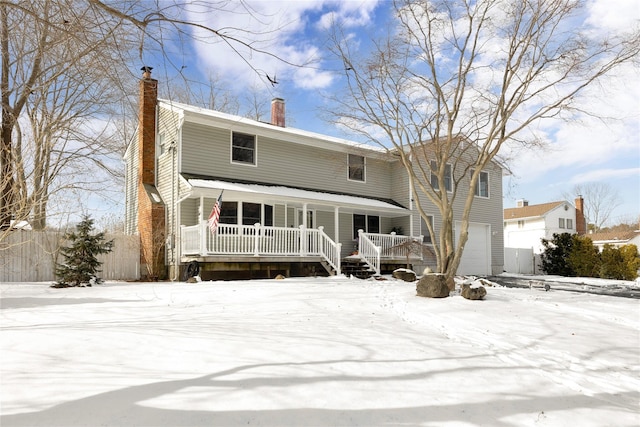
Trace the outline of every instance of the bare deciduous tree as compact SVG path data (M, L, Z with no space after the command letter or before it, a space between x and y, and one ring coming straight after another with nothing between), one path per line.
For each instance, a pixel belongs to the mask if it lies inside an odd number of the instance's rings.
M569 199L573 197L583 196L584 200L584 214L590 229L594 231L600 231L609 220L613 211L620 205L621 201L619 194L611 185L601 182L590 182L581 184L575 185L570 193L564 194L564 197Z
M397 25L385 39L373 41L373 52L362 58L358 44L350 44L351 38L336 28L332 50L345 65L345 89L333 98L336 104L335 120L370 141L379 144L398 157L409 174L416 201L426 199L438 209L441 224L437 236L419 202L419 210L429 229L435 249L439 271L450 278L456 273L467 240L471 209L483 170L488 170L508 143L528 147L539 146L544 142L533 130L540 121L549 118L567 118L581 107L576 101L579 94L618 66L637 59L640 46L639 28L633 28L624 34L598 38L598 33L577 24L583 4L572 0L539 0L505 1L501 0L431 1L395 0L394 7ZM454 220L461 221L458 240L454 238Z
M130 99L131 64L151 56L166 59L176 70L180 70L180 64L172 64L165 50L166 45L187 40L211 43L225 42L252 68L249 55L257 52L286 61L262 48L259 41L273 37L273 33L257 33L251 29L210 27L203 23L186 20L187 10L201 9L253 14L254 10L244 2L194 2L133 1L109 2L98 0L0 0L0 32L2 124L0 140L0 240L12 221L31 220L38 229L44 226L48 204L55 193L66 188L92 188L104 181L103 176L85 179L77 171L97 167L109 174L116 173L111 155L118 151L122 154L131 135L122 133L128 126L97 125L107 117L113 118L114 107L119 107L121 112L133 118L135 99ZM117 91L122 102L110 95Z

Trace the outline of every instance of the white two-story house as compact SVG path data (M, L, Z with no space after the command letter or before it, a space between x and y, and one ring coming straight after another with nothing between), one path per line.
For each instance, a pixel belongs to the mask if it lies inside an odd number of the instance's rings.
M525 200L518 200L515 208L504 209L504 240L506 248L532 248L535 254L543 253L542 239L552 239L554 233L585 234L586 230L586 224L584 214L584 202L582 197L577 197L574 205L566 201L558 201L535 205L531 205Z
M285 105L282 99L273 99L271 121L267 123L156 98L158 81L150 77L151 69L144 67L140 84L139 127L126 152L126 232L140 234L142 275L161 276L165 270L171 278L182 278L186 268L197 261L202 279L271 278L278 274L289 276L315 274L349 274L346 265L355 259L372 272L379 273L408 264L417 269L435 265L435 259L426 252L406 251L408 242L418 242L428 248L430 240L426 225L421 219L412 197L408 174L396 157L383 149L285 126ZM485 275L502 272L503 261L502 216L502 169L494 164L483 174L471 218L470 235L459 273ZM219 195L222 199L219 226L214 234L207 228L207 220ZM438 233L440 221L435 206L423 206Z

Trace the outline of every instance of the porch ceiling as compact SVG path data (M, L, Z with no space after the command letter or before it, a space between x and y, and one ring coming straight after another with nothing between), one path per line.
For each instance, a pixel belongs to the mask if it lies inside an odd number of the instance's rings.
M224 200L239 198L244 201L255 202L286 204L294 206L301 206L305 204L311 209L323 209L338 207L341 212L361 212L370 211L383 212L390 216L404 216L410 213L409 209L380 200L363 197L306 190L283 186L276 186L228 182L219 180L193 179L187 179L191 189L191 197L203 197L216 198L223 189L225 193Z

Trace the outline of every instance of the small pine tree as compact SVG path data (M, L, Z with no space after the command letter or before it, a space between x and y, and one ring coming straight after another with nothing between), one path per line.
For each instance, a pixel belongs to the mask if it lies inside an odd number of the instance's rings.
M566 276L569 277L574 276L574 272L570 265L569 266L568 258L573 246L573 239L571 234L567 233L554 233L552 240L542 238L542 243L545 249L541 255L542 266L542 270L547 274Z
M71 246L61 248L64 263L58 263L56 267L56 274L59 279L53 287L59 287L80 286L86 284L90 284L92 280L97 281L101 280L95 275L99 272L100 263L96 257L97 255L111 252L113 245L113 240L109 241L105 241L105 236L103 232L92 234L94 221L86 214L82 220L76 227L76 231L66 233L64 238L70 240Z

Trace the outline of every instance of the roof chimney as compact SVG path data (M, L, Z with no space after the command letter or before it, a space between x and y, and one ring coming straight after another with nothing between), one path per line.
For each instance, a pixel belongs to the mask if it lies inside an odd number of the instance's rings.
M155 184L155 144L156 122L156 110L158 81L151 78L151 73L152 67L144 66L140 70L144 72L140 81L139 100L138 148L139 156L139 178L142 184Z
M520 199L516 201L517 205L517 207L525 207L529 205L529 202L527 200L523 199Z
M576 234L581 235L586 234L586 220L584 214L584 201L582 196L578 194L578 196L575 200L575 212L576 220L575 218L576 226Z
M271 102L271 124L277 126L281 127L285 127L285 103L284 99L280 98L273 98Z

